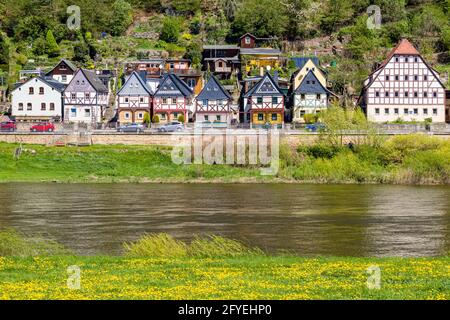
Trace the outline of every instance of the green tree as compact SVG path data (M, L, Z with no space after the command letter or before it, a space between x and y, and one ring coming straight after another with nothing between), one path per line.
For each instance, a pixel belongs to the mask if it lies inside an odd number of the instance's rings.
M118 36L123 34L133 21L132 8L130 4L124 0L116 0L112 6L112 13L110 21L110 30L112 35Z
M236 12L235 19L232 24L232 31L234 36L238 37L248 32L260 37L283 36L287 28L289 19L288 18L289 14L284 6L279 1L267 0L244 0L242 4Z
M179 19L172 17L168 16L164 18L163 23L162 30L160 36L160 40L162 40L168 43L176 43L178 40L181 29L181 27Z
M60 53L60 49L53 35L52 30L48 30L46 37L46 51L50 58L51 57L57 57L59 54Z

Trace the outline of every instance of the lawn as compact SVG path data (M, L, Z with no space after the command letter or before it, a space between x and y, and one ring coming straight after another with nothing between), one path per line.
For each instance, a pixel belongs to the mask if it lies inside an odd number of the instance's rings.
M54 256L21 258L6 257L0 258L0 299L168 299L172 300L185 299L356 299L450 299L450 258L410 258L406 259L392 258L313 258L256 256L232 258L151 258ZM81 269L80 290L67 288L68 273L67 268L74 265ZM369 276L367 269L371 266L378 266L381 271L380 289L368 289L367 282Z

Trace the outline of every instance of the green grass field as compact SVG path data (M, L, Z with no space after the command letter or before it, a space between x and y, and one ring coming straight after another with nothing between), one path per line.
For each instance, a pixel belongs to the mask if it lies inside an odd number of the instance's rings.
M243 165L177 165L172 162L170 147L146 146L129 146L117 145L80 147L50 147L26 145L19 159L13 158L17 145L0 143L0 182L141 182L286 182L309 183L376 183L399 184L450 184L450 141L421 135L411 136L398 136L374 145L363 144L357 146L352 150L344 146L335 146L324 143L308 146L302 146L297 149L282 144L280 150L280 168L276 176L262 176L259 166Z
M313 258L252 256L235 258L202 258L136 258L114 257L68 257L0 258L0 299L254 299L450 299L450 258L409 259ZM68 289L67 282L72 273L67 271L68 266L77 265L81 269L80 290ZM367 271L370 266L378 266L381 271L380 289L368 289L367 282L370 275Z

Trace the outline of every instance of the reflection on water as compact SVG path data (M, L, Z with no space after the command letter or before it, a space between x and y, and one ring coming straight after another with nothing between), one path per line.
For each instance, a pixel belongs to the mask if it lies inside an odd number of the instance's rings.
M72 184L2 184L0 188L0 227L13 227L27 234L47 234L81 254L120 254L122 242L134 240L144 233L165 232L184 240L189 240L194 234L216 234L238 239L270 251L288 250L304 255L379 256L424 256L441 255L450 251L450 187L360 186L294 185L192 185Z

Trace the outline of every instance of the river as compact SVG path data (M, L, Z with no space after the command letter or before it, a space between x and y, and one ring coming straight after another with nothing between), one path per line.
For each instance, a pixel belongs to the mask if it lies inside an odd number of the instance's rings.
M195 184L25 184L0 184L0 227L14 228L26 234L42 235L56 240L81 255L106 254L121 254L123 242L135 240L144 233L168 233L179 239L188 240L195 235L220 235L240 240L250 245L259 247L273 253L283 251L304 255L362 256L395 256L405 257L436 256L450 252L450 187L426 187L371 185L313 185L255 184L247 185Z

